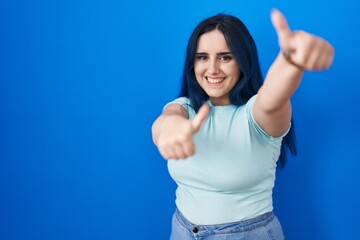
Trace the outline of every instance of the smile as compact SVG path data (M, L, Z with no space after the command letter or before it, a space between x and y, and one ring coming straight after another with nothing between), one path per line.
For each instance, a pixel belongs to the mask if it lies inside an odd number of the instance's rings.
M205 76L206 81L210 84L212 85L216 85L219 84L225 80L225 77L211 77Z

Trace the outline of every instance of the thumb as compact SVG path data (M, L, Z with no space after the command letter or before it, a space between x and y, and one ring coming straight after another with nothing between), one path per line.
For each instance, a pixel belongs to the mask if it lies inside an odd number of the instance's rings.
M197 132L200 128L202 124L208 115L210 110L210 107L205 102L200 108L198 112L195 116L192 121L192 125L193 125L194 132Z
M280 11L274 8L271 12L271 19L273 26L277 32L279 45L282 50L291 51L292 49L291 45L292 35L291 29L289 27L286 19Z

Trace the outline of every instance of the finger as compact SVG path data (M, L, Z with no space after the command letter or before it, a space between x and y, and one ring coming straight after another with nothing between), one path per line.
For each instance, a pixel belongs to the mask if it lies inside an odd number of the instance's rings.
M322 39L319 40L321 40L319 50L319 59L318 68L319 70L323 70L327 69L331 66L333 59L334 54L334 50L330 43L329 43Z
M318 58L314 60L314 66L313 70L316 71L325 70L329 68L330 66L329 62L329 58L331 57L328 51L328 50L327 46L323 46L321 50L320 48L320 53L318 54Z
M323 70L324 66L324 59L322 55L317 55L314 54L308 59L307 64L307 69L311 71L318 71Z
M192 156L195 152L195 147L193 142L191 141L184 143L183 146L184 153L186 156L187 157Z
M332 64L334 60L334 50L333 46L329 43L328 44L328 49L326 61L326 65L327 67L325 68L330 68L330 67Z
M163 150L166 152L167 156L167 160L174 159L178 158L176 156L176 152L174 151L174 147L168 147Z
M319 38L315 38L315 40L309 42L308 46L305 52L306 52L305 56L303 56L302 60L306 66L307 70L316 71L324 70L328 68L329 66L329 58L331 55L331 49L327 43L323 40Z
M164 150L159 148L159 151L162 157L166 160L170 159L170 157L168 153Z
M194 132L197 132L200 128L202 124L208 115L210 110L210 107L205 102L200 108L198 112L195 116L192 121L192 125L193 125Z
M174 158L177 159L182 159L186 158L186 154L185 154L183 149L182 144L178 143L174 146L173 150L175 154Z
M315 56L309 61L310 65L313 64L314 68L311 70L318 71L326 69L326 61L328 56L327 55L327 49L326 45L322 44L320 44L316 49L311 52L313 52Z
M279 44L280 44L280 48L284 50L291 51L292 49L291 43L292 37L292 32L288 24L286 19L280 11L274 8L271 12L271 19L273 26L277 32Z

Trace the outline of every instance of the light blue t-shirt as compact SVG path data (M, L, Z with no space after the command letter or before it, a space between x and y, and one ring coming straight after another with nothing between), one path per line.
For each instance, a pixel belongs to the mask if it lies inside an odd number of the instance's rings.
M272 210L272 190L274 186L276 165L279 155L283 136L276 138L269 136L255 121L252 115L252 108L256 95L244 105L240 106L229 105L225 106L213 106L209 100L210 112L200 129L194 136L195 154L185 160L168 160L169 173L178 185L176 192L176 205L183 215L192 223L202 225L229 223L252 218ZM193 119L195 112L191 107L190 101L183 96L170 103L175 103L183 105L188 113L189 119Z

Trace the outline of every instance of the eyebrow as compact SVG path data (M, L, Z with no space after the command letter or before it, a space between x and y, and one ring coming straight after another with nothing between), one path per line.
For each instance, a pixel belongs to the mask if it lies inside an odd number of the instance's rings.
M228 55L233 53L229 52L220 52L216 54L219 56L220 55ZM199 52L194 54L198 55L208 55L208 53L204 52Z

